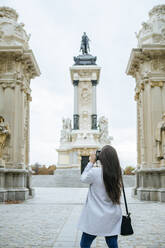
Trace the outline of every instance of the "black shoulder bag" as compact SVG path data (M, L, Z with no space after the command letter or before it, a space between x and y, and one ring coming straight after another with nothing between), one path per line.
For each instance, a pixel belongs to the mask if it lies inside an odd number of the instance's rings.
M121 232L120 234L126 236L128 235L132 235L134 233L133 230L131 223L130 212L129 214L128 209L127 202L125 192L123 181L122 180L122 185L124 200L126 212L126 216L123 215L122 217Z

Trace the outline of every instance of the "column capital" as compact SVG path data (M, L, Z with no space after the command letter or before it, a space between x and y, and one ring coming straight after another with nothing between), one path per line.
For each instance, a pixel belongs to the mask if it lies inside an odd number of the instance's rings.
M73 80L73 84L74 86L78 86L79 80Z
M98 82L96 81L98 80L91 80L92 86L96 86Z

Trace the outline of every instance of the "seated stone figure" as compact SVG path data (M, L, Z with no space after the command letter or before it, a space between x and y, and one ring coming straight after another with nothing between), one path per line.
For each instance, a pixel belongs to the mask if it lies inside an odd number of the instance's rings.
M165 159L165 113L163 113L161 121L158 123L156 131L156 153L157 159L162 160L160 159Z
M72 141L71 140L71 128L72 130L71 124L71 120L68 118L65 119L64 117L62 121L63 123L63 129L61 130L61 134L60 141L63 143Z
M9 135L10 134L8 125L6 124L4 119L1 115L0 118L0 158L2 158L3 152L4 146L5 148L7 138Z

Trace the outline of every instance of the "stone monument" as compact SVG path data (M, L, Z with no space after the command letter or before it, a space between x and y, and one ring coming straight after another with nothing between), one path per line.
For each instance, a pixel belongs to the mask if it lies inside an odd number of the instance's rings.
M32 51L29 47L28 42L30 37L24 29L24 23L17 23L18 15L14 9L7 7L0 7L0 201L13 200L24 200L33 195L33 190L30 184L29 151L29 110L31 98L30 80L35 77L41 75L36 61Z
M89 54L89 39L85 32L82 37L81 45L80 50L83 53L74 58L75 63L70 69L71 79L74 89L74 104L73 125L73 129L72 127L70 119L63 119L63 128L61 132L60 146L58 150L58 166L81 166L81 171L87 163L89 158L90 153L100 148L106 144L110 144L111 140L108 133L108 120L104 117L100 117L97 122L97 106L96 89L99 82L101 68L95 64L97 58Z
M127 67L127 74L132 76L136 79L135 98L137 105L137 155L136 185L132 193L137 196L140 200L148 200L165 201L165 5L158 5L149 12L149 20L142 23L142 27L137 35L138 43L138 48L133 49Z

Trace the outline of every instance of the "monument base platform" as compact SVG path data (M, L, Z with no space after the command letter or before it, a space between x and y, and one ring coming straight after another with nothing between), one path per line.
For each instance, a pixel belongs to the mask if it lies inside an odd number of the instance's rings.
M56 169L67 169L76 168L80 168L80 165L79 164L75 165L76 164L70 165L62 165L60 164L56 166Z
M155 201L165 202L165 167L161 168L156 168L142 169L138 169L136 172L136 183L135 187L132 190L132 196L136 197L140 200Z
M35 189L31 188L31 175L30 171L23 169L16 169L0 168L0 202L11 201L23 201L28 199L34 197L34 190Z
M87 164L89 160L89 157L91 153L97 151L95 150L99 149L99 146L93 145L93 146L80 147L75 147L71 149L65 150L62 149L58 149L58 162L57 166L58 170L60 168L64 169L79 168L81 171L81 173Z

